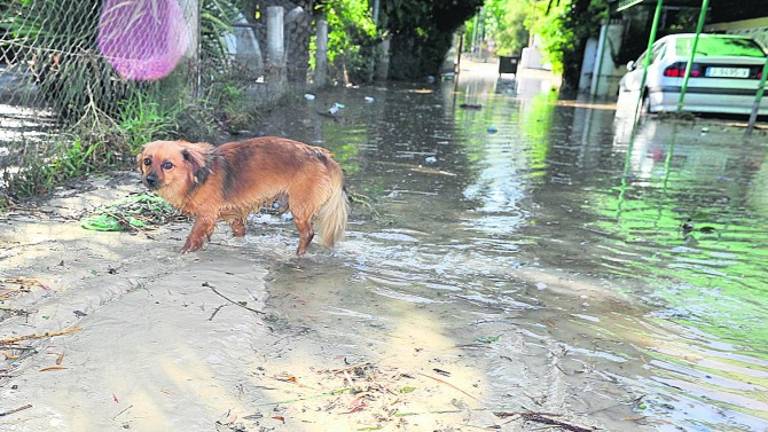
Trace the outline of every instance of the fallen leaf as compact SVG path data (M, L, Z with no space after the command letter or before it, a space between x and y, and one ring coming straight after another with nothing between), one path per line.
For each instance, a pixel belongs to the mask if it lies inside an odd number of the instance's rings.
M63 361L64 357L64 353L63 352L58 355L56 360L55 363L57 365L61 365Z
M496 335L498 336L491 336L479 337L475 340L481 343L490 344L498 341L501 337L501 335Z
M113 392L113 400L115 403L119 403L119 401L116 395Z
M68 369L66 367L60 366L50 366L52 367L48 367L40 369L40 372L51 371Z
M274 416L271 418L280 421L284 424L285 424L285 418L282 416Z
M410 393L416 390L416 387L409 386L405 386L399 389L399 393L404 394Z

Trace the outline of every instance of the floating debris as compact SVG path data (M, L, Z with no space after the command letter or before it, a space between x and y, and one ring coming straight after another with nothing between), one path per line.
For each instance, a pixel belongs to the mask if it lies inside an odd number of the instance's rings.
M96 210L93 214L81 220L81 226L86 229L98 231L133 231L149 228L186 218L159 196L143 193L141 194L133 195Z

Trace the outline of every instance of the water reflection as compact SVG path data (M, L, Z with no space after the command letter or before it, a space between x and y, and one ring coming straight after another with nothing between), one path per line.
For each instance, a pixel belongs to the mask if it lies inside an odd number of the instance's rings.
M354 226L348 242L339 250L340 261L352 263L334 276L348 293L324 292L310 281L275 280L274 293L312 290L318 297L312 306L295 312L294 318L333 322L340 310L372 325L364 333L334 327L333 336L353 344L382 338L408 307L430 315L443 333L465 341L499 333L505 335L500 344L464 354L484 370L491 389L486 403L531 406L531 398L568 399L574 411L613 430L765 430L768 422L768 275L763 268L768 254L768 170L763 142L741 140L741 131L721 125L646 120L632 136L629 122L616 116L611 106L559 100L540 80L512 83L489 76L425 87L404 85L330 91L288 119L278 113L264 133L280 133L330 147L345 167L353 190L373 197L389 223L369 219ZM336 100L348 106L338 123L313 113ZM461 103L482 104L481 110L463 109ZM375 96L375 104L362 102L365 95ZM274 305L293 311L287 300ZM644 396L628 403L626 394Z

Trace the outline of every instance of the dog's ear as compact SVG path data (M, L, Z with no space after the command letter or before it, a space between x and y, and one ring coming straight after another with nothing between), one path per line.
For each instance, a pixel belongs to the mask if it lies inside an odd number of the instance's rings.
M144 157L144 147L142 147L142 148L136 157L137 167L138 171L143 174L143 169L142 169Z
M182 155L184 159L191 166L192 179L195 184L200 184L204 183L211 171L205 164L206 163L204 154L195 148L186 148L182 150Z

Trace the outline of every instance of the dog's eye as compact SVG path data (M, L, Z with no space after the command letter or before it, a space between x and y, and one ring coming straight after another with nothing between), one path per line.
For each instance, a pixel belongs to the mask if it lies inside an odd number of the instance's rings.
M152 161L151 158L146 158L143 160L143 164L146 166L147 166L151 165Z
M170 170L174 166L172 162L168 161L164 161L161 165L161 168L165 170Z

